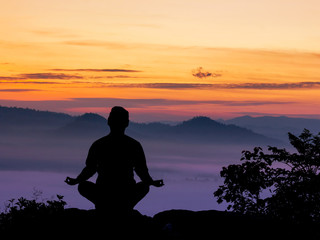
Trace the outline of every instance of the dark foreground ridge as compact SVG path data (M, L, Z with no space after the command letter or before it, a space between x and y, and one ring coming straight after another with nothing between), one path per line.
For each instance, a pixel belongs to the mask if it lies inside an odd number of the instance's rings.
M152 217L144 216L135 210L128 222L128 226L119 224L115 226L114 221L106 216L105 222L99 230L97 226L95 210L82 210L74 208L67 208L62 211L50 213L52 214L26 216L1 226L0 230L1 239L15 239L19 238L28 239L68 239L92 239L96 238L107 239L173 239L252 239L319 239L320 235L320 225L314 223L310 224L292 224L264 217L250 216L241 215L229 212L225 212L213 210L203 211L175 210L170 210L161 212Z

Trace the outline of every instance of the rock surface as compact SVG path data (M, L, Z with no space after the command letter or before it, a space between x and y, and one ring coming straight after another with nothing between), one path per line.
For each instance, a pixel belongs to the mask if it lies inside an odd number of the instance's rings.
M206 211L170 210L158 213L153 217L144 216L135 210L129 218L116 218L109 215L103 216L99 218L94 210L82 210L73 208L69 208L62 211L47 215L32 217L28 217L17 219L6 226L2 226L0 239L15 239L19 238L32 239L92 239L96 238L103 239L180 239L278 239L319 239L320 235L320 224L291 224L264 217L245 216L228 212L224 212L212 210Z

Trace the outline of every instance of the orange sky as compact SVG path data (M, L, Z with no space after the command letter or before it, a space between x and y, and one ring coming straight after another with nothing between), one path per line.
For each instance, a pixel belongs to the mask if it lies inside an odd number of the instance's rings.
M196 0L150 1L120 0L116 1L96 0L27 0L1 1L0 19L0 105L24 107L77 114L85 112L96 112L106 116L112 105L122 105L130 111L132 119L136 121L181 120L198 115L205 115L214 118L227 118L245 115L283 115L320 118L320 44L320 1L301 0Z

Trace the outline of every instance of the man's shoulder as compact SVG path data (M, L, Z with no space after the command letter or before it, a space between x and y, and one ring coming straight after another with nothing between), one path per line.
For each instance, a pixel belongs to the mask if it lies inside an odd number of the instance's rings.
M104 144L110 141L111 141L115 140L109 135L107 135L105 136L100 138L95 141L94 141L92 145L98 146L99 145ZM131 144L141 145L140 142L133 138L127 135L124 135L123 138L125 141L130 143Z
M98 139L93 142L92 146L97 146L105 143L105 142L109 141L109 136L107 135Z
M127 141L133 143L131 144L135 144L140 145L140 142L133 138L129 136L125 135L124 135Z

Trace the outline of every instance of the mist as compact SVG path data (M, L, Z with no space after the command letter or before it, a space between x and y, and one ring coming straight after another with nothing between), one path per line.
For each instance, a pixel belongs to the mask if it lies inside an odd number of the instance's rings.
M224 210L226 206L217 204L213 193L223 181L220 177L219 173L223 167L233 163L238 163L241 156L241 150L250 149L254 146L242 145L229 145L189 143L178 143L135 138L143 145L150 174L155 179L163 179L165 184L163 188L151 188L149 193L136 207L141 213L151 216L161 211L173 209L205 210L210 209ZM43 192L42 198L48 199L57 194L63 195L69 207L88 209L94 208L92 203L80 196L76 187L70 186L63 182L67 176L76 177L85 165L86 156L91 145L96 138L62 138L57 136L45 137L34 134L33 136L15 137L8 137L0 143L1 159L1 177L0 186L1 192L0 205L3 209L7 200L24 196L31 197L35 189ZM96 175L90 180L95 181Z

